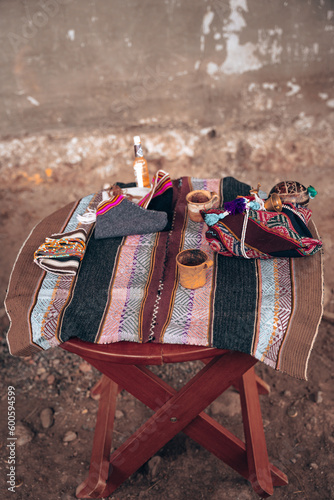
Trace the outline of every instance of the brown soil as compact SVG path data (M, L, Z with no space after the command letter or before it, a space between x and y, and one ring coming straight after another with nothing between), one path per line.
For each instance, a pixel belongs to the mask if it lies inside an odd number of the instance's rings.
M85 477L88 471L98 402L90 397L90 389L99 378L98 372L90 367L77 356L66 352L59 348L23 359L9 357L4 338L1 343L1 415L7 415L7 386L16 387L16 419L30 429L32 440L26 444L16 447L16 471L17 489L13 498L4 483L8 458L6 417L1 419L1 499L64 500L75 498L75 488ZM333 326L323 321L310 361L308 381L301 381L258 364L257 372L271 387L271 394L260 397L268 450L271 461L288 475L290 485L276 489L273 498L278 499L322 500L334 498L333 448L334 402L333 373L334 349L332 340ZM183 434L180 434L158 452L157 457L145 465L119 488L109 499L153 499L193 500L258 499L247 481ZM113 446L118 447L152 412L124 391L119 396ZM241 438L243 434L238 395L231 389L208 408L207 412ZM197 362L153 368L155 372L177 388L200 368ZM52 408L54 423L50 428L44 429L39 415L44 408ZM64 444L63 439L68 430L78 435L73 441ZM1 321L2 331L7 328L7 319Z

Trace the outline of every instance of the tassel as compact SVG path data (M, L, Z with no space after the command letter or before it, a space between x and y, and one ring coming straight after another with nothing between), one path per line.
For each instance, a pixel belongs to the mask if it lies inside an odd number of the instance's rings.
M229 215L229 212L225 211L225 212L218 214L213 213L205 214L204 217L205 222L208 226L212 226L218 222L220 220L221 220L228 215Z
M226 202L224 205L225 210L229 212L232 215L238 214L243 212L246 208L246 199L242 197L241 198L237 198L234 200L230 202Z
M307 191L309 195L309 196L312 200L317 194L317 192L314 187L310 185L307 189Z
M96 211L92 209L88 208L88 211L86 212L82 215L77 214L77 218L80 223L88 224L93 223L96 221Z
M249 208L255 210L260 210L261 206L259 205L261 204L255 201L250 201L249 204Z

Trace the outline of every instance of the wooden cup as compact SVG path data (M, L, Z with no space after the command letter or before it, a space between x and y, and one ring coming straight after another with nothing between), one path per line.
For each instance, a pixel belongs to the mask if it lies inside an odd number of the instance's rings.
M176 260L180 277L180 283L184 288L193 289L199 288L205 285L206 281L206 270L213 265L213 261L209 259L209 257L204 251L197 249L182 250L176 257Z
M187 194L186 198L188 206L188 211L189 217L192 221L197 222L203 222L203 219L199 211L212 208L218 201L219 197L216 192L212 192L205 190L195 190Z

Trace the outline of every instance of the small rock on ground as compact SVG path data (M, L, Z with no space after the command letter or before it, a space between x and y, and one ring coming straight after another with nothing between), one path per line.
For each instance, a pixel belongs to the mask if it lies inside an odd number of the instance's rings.
M16 444L18 446L23 446L28 443L32 441L34 434L29 427L22 423L23 422L19 422L16 424L15 433L15 437L17 437Z
M239 394L235 392L230 391L225 393L210 405L211 410L213 415L220 415L228 417L233 417L236 415L241 415L241 411L240 398Z
M315 401L318 405L319 404L323 402L323 392L321 391L317 391L316 395L315 396Z
M154 456L149 460L148 465L149 473L151 480L154 480L157 476L159 473L161 469L163 460L162 459L160 456Z
M254 496L252 492L248 491L241 491L239 490L241 489L236 486L234 486L230 485L222 487L218 487L216 491L214 492L210 498L210 500L221 500L225 498L227 498L226 494L228 491L228 498L232 499L241 500L253 500Z
M77 439L77 433L73 431L67 431L64 436L63 438L63 442L65 443L75 441L73 440Z
M86 362L81 362L79 366L79 370L83 373L88 373L92 371L92 369L91 365L90 365Z
M43 428L46 429L52 426L54 422L54 416L53 418L54 412L52 408L45 408L41 411L40 416L41 423Z

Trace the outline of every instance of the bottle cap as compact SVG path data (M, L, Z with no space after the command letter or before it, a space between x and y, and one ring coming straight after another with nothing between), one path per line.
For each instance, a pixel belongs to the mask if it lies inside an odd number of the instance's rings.
M134 145L138 145L141 144L140 137L141 136L134 136Z

